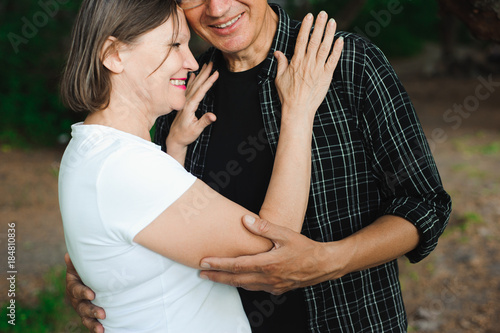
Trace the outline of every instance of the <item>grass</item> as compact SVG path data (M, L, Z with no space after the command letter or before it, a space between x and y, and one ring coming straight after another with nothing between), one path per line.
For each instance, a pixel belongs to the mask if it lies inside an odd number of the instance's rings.
M467 242L468 240L467 234L471 227L474 225L483 223L484 221L483 217L479 213L473 212L466 212L457 218L456 222L446 228L443 234L443 237L447 236L458 231L460 232L461 236L461 242Z
M481 215L475 212L466 212L462 217L462 225L461 223L460 228L462 231L466 231L470 226L474 224L478 224L483 222L483 219Z
M492 142L485 145L478 147L479 152L480 152L485 155L494 155L500 153L500 142Z
M0 332L60 333L59 332L83 333L89 331L81 324L80 319L71 306L65 300L65 269L62 267L55 267L45 277L45 287L37 294L37 302L30 304L16 300L15 319L15 326L8 323L9 317L7 317L8 311L8 303L1 304L0 321Z
M468 155L479 155L488 156L497 155L500 151L500 141L488 141L488 136L483 132L478 132L475 136L471 135L465 135L459 138L453 140L454 145L457 150Z
M490 175L489 173L485 171L480 169L477 167L468 163L467 164L463 163L459 163L461 164L456 164L452 166L452 170L458 172L464 173L466 177L471 178L482 180L486 179L491 176Z

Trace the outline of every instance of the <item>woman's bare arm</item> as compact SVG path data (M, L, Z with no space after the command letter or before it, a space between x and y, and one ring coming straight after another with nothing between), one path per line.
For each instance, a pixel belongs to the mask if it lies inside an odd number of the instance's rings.
M342 41L338 42L330 56L335 28L334 20L327 25L327 16L325 12L318 16L315 29L309 40L309 34L313 21L312 15L305 17L299 36L295 53L290 65L283 54L277 54L279 66L276 82L282 103L281 129L273 171L266 197L259 215L274 223L300 231L307 205L310 182L311 140L314 116L327 91L342 48ZM134 241L158 253L189 266L199 268L200 259L209 256L230 257L267 251L272 247L271 243L250 233L239 221L244 214L256 215L220 195L201 181L196 181L194 185L156 219L136 236Z
M73 306L76 310L87 328L95 332L103 332L103 326L95 319L105 319L105 314L103 309L94 306L89 302L92 298L93 292L81 282L74 269L71 263L69 256L67 256L67 265L68 269L67 278L68 280L66 286L68 296ZM174 140L174 146L168 149L172 151L172 155L177 155L175 158L182 164L184 163L185 152L184 147L176 145ZM266 214L267 206L272 207L271 201L275 200L279 201L279 197L274 196L269 190L267 195L272 197L266 199L267 204L262 207L260 214L266 216L269 214L275 214L273 210L269 210ZM257 251L259 247L268 248L270 243L266 243L262 244L262 240L257 238L253 238L247 242L251 245L253 250ZM333 51L339 53L343 45L336 45ZM235 242L239 242L238 236L232 234L232 238ZM233 219L229 222L233 225L242 225L237 223ZM189 252L189 246L182 246L185 252ZM282 212L286 213L287 209L279 210L276 207L276 212ZM210 116L208 120L212 121L215 119ZM279 179L271 180L280 183ZM277 54L278 58L283 56L281 54ZM272 217L271 220L281 219ZM331 81L331 76L326 80ZM284 135L282 127L282 138ZM302 216L299 222L302 223ZM194 258L189 260L197 261ZM283 102L283 96L281 95L281 99ZM177 149L177 154L173 152ZM210 230L211 234L215 230ZM281 148L284 146L282 143ZM212 78L216 79L216 76Z

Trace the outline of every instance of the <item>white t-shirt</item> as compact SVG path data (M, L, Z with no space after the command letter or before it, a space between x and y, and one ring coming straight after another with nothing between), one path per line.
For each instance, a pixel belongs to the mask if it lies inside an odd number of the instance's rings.
M227 333L250 332L249 324L242 307L236 288L199 278L199 271L168 259L133 242L134 236L155 219L193 184L196 178L190 174L174 159L161 151L159 146L135 136L109 127L97 125L84 125L79 123L72 126L72 138L62 159L59 177L59 199L67 247L72 260L84 283L97 294L93 303L105 309L108 318L101 321L107 333L118 332ZM189 244L185 244L185 250L189 252Z

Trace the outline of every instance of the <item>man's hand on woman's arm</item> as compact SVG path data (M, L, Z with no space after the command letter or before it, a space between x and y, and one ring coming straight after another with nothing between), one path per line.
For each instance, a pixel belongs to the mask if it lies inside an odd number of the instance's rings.
M90 301L95 298L94 292L89 288L83 284L74 266L73 265L68 253L65 253L65 260L67 268L66 281L66 294L73 307L81 318L83 325L89 329L89 331L99 333L104 332L104 328L96 319L104 319L106 315L104 309L93 305Z
M270 239L275 246L271 251L251 256L242 256L235 258L206 258L202 260L200 266L208 270L202 272L201 276L213 281L243 288L249 290L262 290L274 294L281 294L290 290L314 285L329 280L337 279L349 273L374 267L402 256L412 250L418 245L420 237L417 228L407 220L396 216L386 215L381 217L368 226L343 240L330 242L316 242L299 233L287 228L259 219L252 224L244 223L248 230L257 235Z

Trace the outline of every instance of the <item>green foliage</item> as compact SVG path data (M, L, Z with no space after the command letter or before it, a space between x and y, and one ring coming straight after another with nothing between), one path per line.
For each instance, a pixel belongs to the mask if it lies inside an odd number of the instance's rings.
M0 123L0 141L2 145L8 144L16 146L37 145L52 145L56 143L58 135L69 132L71 124L82 119L82 115L78 115L67 110L59 101L58 84L63 67L67 50L67 44L72 24L79 6L79 1L65 1L61 5L58 0L42 0L38 1L16 0L4 0L0 7L0 50L0 62L2 66L0 85L0 109L3 117Z
M347 30L348 31L363 35L368 38L383 50L384 53L389 56L407 56L412 55L421 50L424 41L429 40L435 40L438 36L439 27L438 6L437 1L388 0L368 0L358 16ZM347 0L338 1L324 0L310 0L315 13L325 9L330 15L340 21L342 17L336 17L335 14L340 12L348 2Z
M62 267L56 267L49 272L45 278L45 288L39 292L37 304L28 304L16 301L15 322L15 326L9 324L7 314L8 314L7 303L1 305L0 319L0 332L20 332L41 333L64 332L87 332L86 328L80 323L80 319L69 304L65 303L65 269Z
M68 110L59 101L58 85L68 49L71 28L81 1L45 0L2 0L0 4L0 60L2 67L0 78L0 147L23 147L37 145L55 145L62 134L69 134L71 124L82 120L85 116ZM388 9L388 4L396 0L367 0L363 9L348 31L363 32L389 56L409 55L418 52L424 40L436 38L438 16L437 1L431 2L400 0L401 13L390 15L390 21L384 22L378 15L383 11ZM305 11L311 10L316 13L323 9L335 17L348 1L314 0L305 1L299 8L295 0L287 0L287 9L294 15L301 15ZM381 28L377 32L376 24Z

